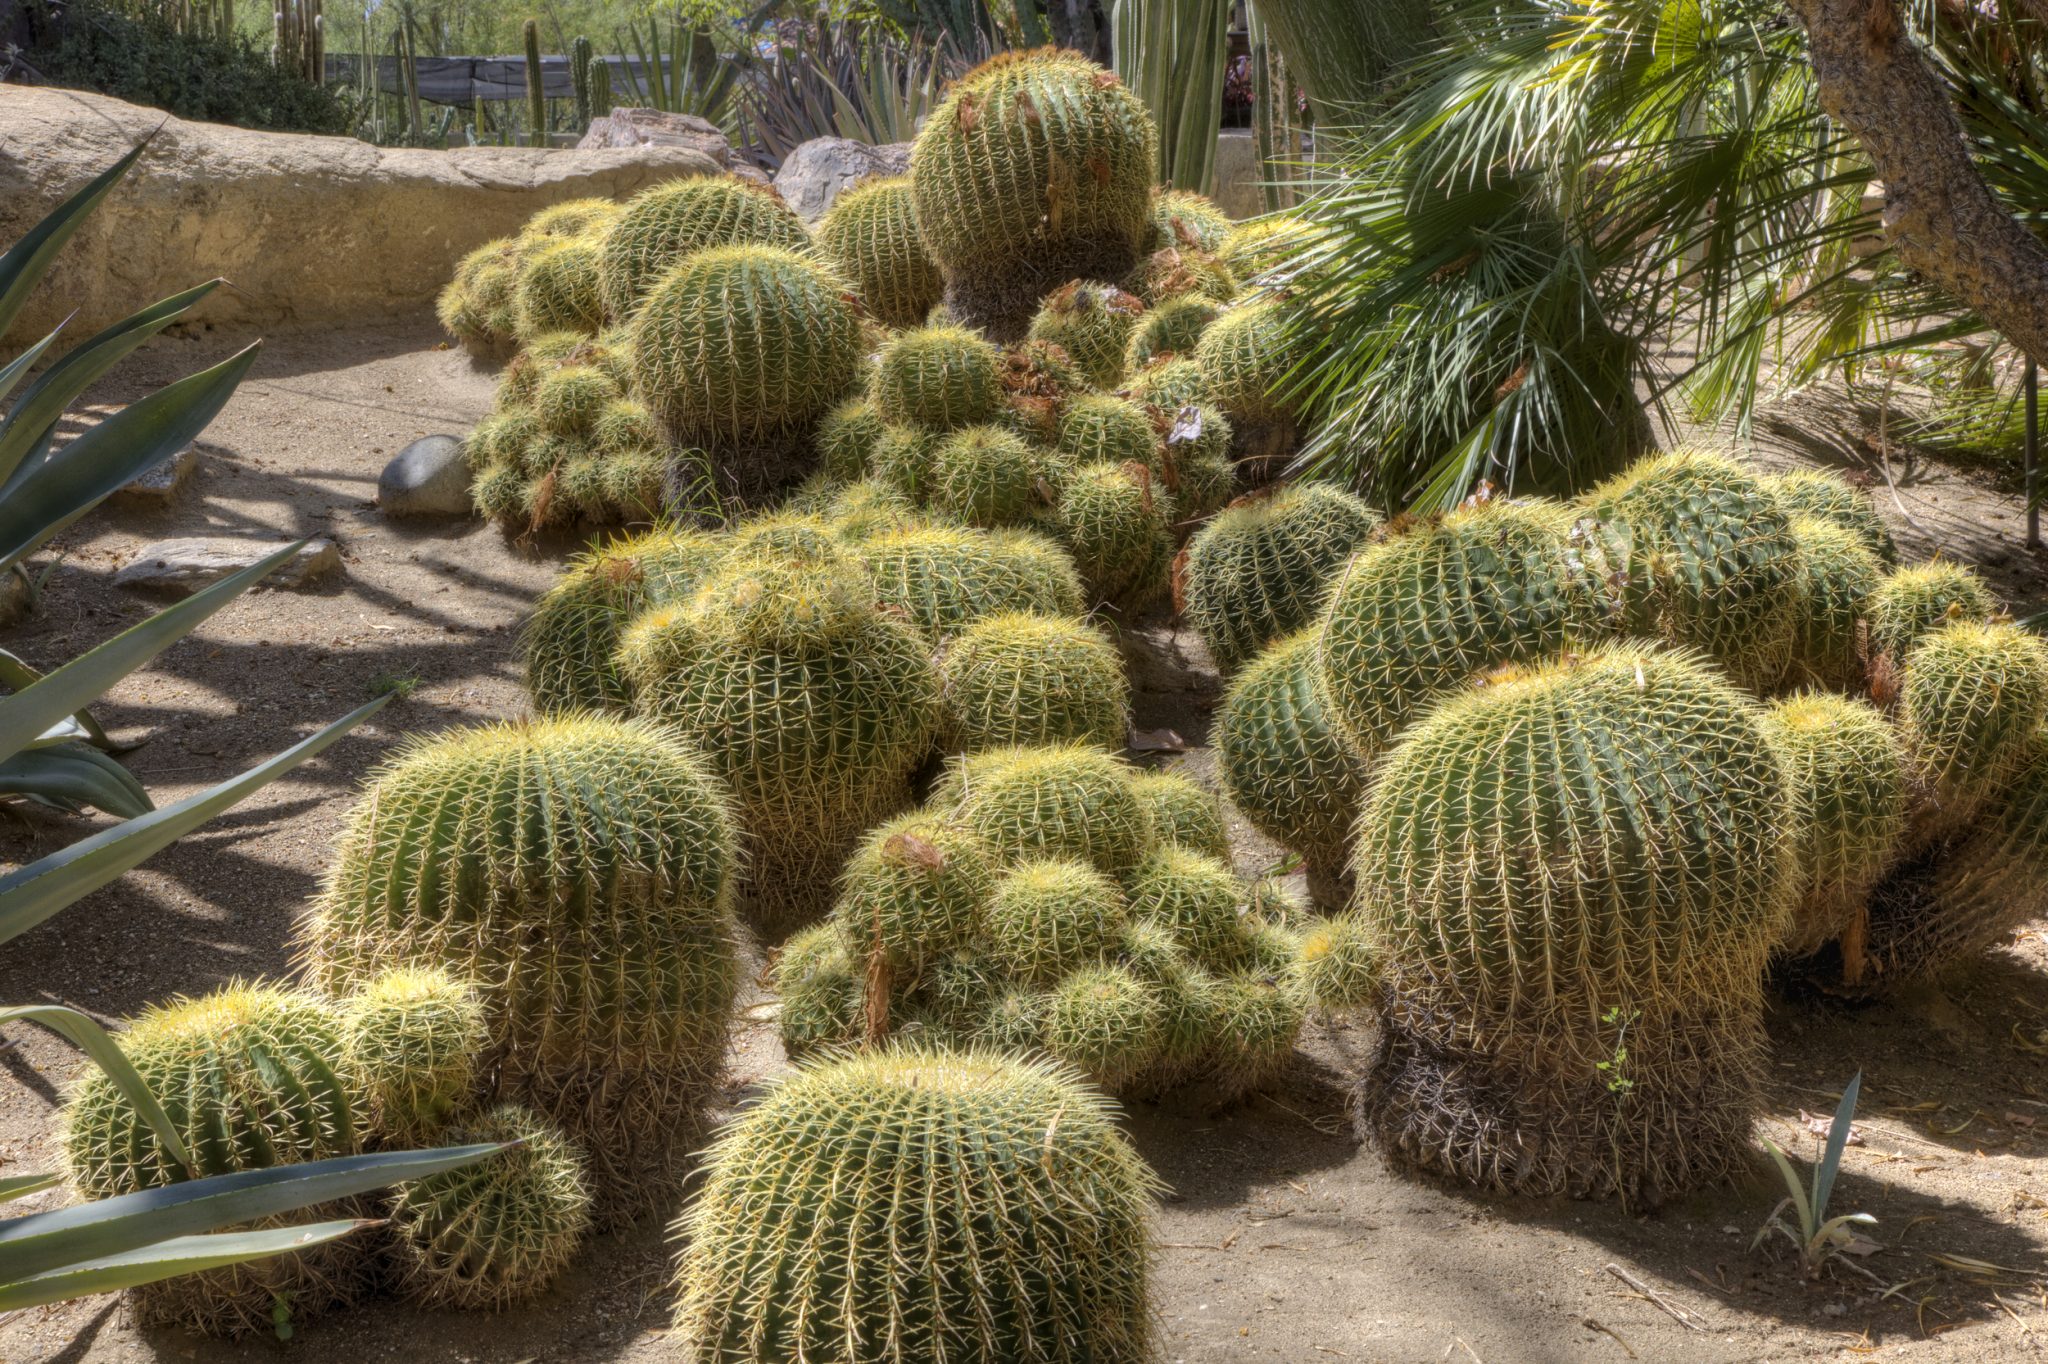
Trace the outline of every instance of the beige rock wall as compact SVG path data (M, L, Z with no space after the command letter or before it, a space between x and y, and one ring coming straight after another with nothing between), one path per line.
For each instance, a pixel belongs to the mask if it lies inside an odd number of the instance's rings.
M324 325L424 313L461 255L487 240L513 232L539 208L587 194L623 197L663 179L717 172L717 164L697 149L658 146L627 150L458 149L451 151L382 149L348 138L265 133L180 120L104 97L72 91L0 85L0 251L13 244L47 212L161 124L150 149L71 241L2 344L37 338L75 309L67 335L78 339L166 295L219 275L233 283L202 302L196 318L267 325Z

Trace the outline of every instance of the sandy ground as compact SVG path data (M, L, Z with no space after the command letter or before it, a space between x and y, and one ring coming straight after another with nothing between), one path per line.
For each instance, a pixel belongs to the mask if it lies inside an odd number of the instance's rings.
M1131 1107L1131 1134L1173 1190L1158 1215L1157 1310L1166 1361L1742 1361L1876 1356L1934 1360L2010 1359L2042 1352L2048 1314L2048 940L2031 930L1947 990L1853 1010L1809 999L1774 1006L1776 1054L1765 1135L1810 1156L1801 1112L1826 1113L1851 1072L1865 1072L1862 1144L1850 1148L1836 1206L1876 1214L1879 1251L1808 1284L1781 1245L1749 1246L1779 1192L1766 1178L1640 1218L1600 1205L1482 1199L1391 1171L1350 1133L1345 1096L1371 1041L1368 1029L1329 1019L1312 1025L1284 1085L1248 1103L1213 1112L1192 1095ZM100 712L119 737L147 742L129 759L161 803L223 778L351 708L387 678L417 677L417 690L321 758L0 953L0 1000L67 1002L111 1021L169 995L290 969L290 925L321 875L352 784L406 733L521 712L515 628L571 543L519 549L477 524L394 525L369 506L378 468L414 436L462 429L489 404L492 382L423 326L277 337L207 439L198 479L170 510L101 509L67 534L43 611L7 632L5 645L46 666L140 618L154 605L110 586L113 570L142 542L177 534L329 533L343 546L346 574L311 591L252 593L114 691ZM597 1242L546 1300L502 1317L420 1312L392 1301L301 1325L288 1346L265 1339L232 1345L135 1329L123 1304L104 1298L0 1317L0 1362L299 1360L638 1361L668 1358L666 1228L654 1221ZM2019 501L1990 474L1877 455L1872 414L1808 399L1760 426L1756 459L1841 464L1870 474L1909 554L1939 551L1983 565L2021 615L2048 605L2048 564L2021 548ZM51 1035L18 1027L0 1057L0 1165L8 1174L52 1167L55 1111L80 1059ZM1204 738L1218 682L1194 640L1155 620L1133 632L1140 728L1175 727L1197 746L1168 760L1211 774ZM227 353L240 339L203 331L153 343L98 400L119 402ZM0 860L19 861L78 837L87 822L11 812L0 819ZM727 1103L783 1063L771 1024L751 1017L736 1035ZM1240 865L1262 871L1277 853L1240 828Z

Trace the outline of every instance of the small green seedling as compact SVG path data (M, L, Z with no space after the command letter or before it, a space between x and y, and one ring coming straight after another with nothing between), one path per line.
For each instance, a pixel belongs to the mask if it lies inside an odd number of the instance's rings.
M1805 1188L1786 1153L1768 1138L1763 1142L1778 1167L1789 1194L1778 1203L1752 1242L1753 1251L1773 1228L1792 1240L1799 1251L1802 1269L1809 1278L1816 1277L1822 1265L1855 1242L1854 1226L1875 1224L1877 1218L1864 1212L1828 1217L1829 1200L1851 1129L1861 1078L1860 1070L1846 1086L1828 1131L1822 1155L1814 1167L1810 1192ZM1790 1208L1798 1214L1796 1227L1782 1215Z
M1629 1055L1626 1043L1626 1033L1629 1026L1642 1016L1640 1010L1629 1010L1625 1014L1619 1006L1612 1006L1603 1014L1602 1021L1617 1028L1615 1050L1609 1059L1594 1063L1596 1070L1602 1073L1609 1091L1619 1096L1626 1094L1634 1088L1634 1080L1627 1074Z

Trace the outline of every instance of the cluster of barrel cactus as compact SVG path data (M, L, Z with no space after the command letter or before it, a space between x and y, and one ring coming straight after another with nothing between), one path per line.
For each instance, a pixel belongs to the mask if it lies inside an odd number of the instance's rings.
M290 1256L213 1269L144 1287L135 1294L139 1318L217 1335L238 1335L313 1316L358 1301L388 1278L418 1300L452 1307L497 1309L543 1291L578 1251L589 1227L590 1181L582 1149L556 1125L515 1104L485 1114L479 1103L489 1044L480 992L462 979L431 968L404 968L369 978L360 989L336 998L277 985L234 983L204 996L153 1007L129 1024L121 1043L136 1072L164 1108L194 1165L185 1170L121 1087L97 1069L87 1074L64 1110L63 1149L71 1181L82 1197L105 1198L161 1187L194 1176L224 1175L388 1149L520 1139L522 1146L462 1169L399 1185L383 1200L394 1234L327 1242ZM367 1205L356 1201L327 1210L334 1216L353 1216Z
M1109 1091L1154 1090L1201 1079L1236 1094L1268 1082L1290 1055L1308 1000L1296 979L1294 919L1233 872L1217 799L1181 775L1137 772L1101 748L1080 743L996 748L955 760L923 807L873 828L844 868L831 918L790 940L777 964L783 1039L793 1053L899 1035L933 1045L987 1045L1050 1055Z
M1239 666L1216 723L1222 786L1247 821L1300 855L1314 900L1341 917L1302 935L1298 979L1318 1003L1375 1008L1382 1034L1360 1118L1398 1156L1492 1187L1653 1201L1734 1171L1754 1112L1766 968L1866 991L1928 976L1987 946L2040 907L2042 723L2048 716L2048 643L2002 620L1984 582L1952 563L1900 568L1884 527L1855 488L1820 473L1757 476L1719 456L1682 450L1644 461L1571 503L1480 497L1450 514L1374 525L1355 515L1332 547L1329 506L1315 518L1278 499L1221 516L1191 543L1183 582L1189 612L1225 667Z

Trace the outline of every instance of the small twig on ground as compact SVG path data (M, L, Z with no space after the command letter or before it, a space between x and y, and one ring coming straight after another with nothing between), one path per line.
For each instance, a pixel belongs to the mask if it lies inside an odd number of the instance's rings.
M1698 1332L1704 1332L1707 1328L1695 1314L1679 1306L1626 1270L1614 1263L1608 1263L1603 1270L1633 1288L1647 1300L1689 1329Z
M1634 1360L1640 1358L1627 1341L1611 1328L1589 1316L1582 1319L1583 1326L1609 1336L1622 1349L1629 1359Z

